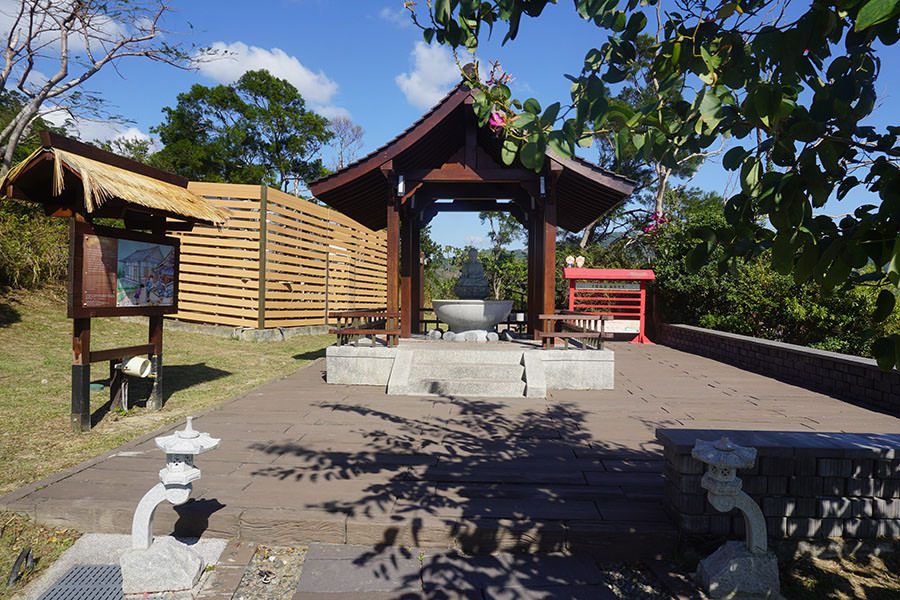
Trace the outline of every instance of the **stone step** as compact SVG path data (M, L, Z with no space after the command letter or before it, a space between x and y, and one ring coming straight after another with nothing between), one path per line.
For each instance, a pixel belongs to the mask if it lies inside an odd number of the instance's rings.
M516 350L500 350L486 349L484 344L466 343L457 348L448 348L444 347L437 349L415 348L415 363L435 363L439 364L458 363L503 364L521 364L522 358L522 351Z
M495 397L508 398L524 396L525 388L525 381L498 381L494 379L481 380L477 379L458 380L438 379L410 379L407 394L412 395L463 396L472 397Z
M410 373L411 379L462 380L472 380L523 381L524 367L519 364L467 363L446 363L428 362L424 363L414 360Z

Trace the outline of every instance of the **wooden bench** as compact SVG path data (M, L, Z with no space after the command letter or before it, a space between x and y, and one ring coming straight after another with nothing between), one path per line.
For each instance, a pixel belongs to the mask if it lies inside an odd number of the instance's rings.
M400 312L388 312L384 309L375 309L373 310L366 310L335 312L329 313L329 317L337 320L337 327L329 330L329 332L337 335L338 345L344 345L352 342L358 347L359 338L365 337L374 340L380 335L384 335L386 346L396 346L401 332L399 326Z
M580 313L572 311L565 311L557 314L542 314L538 317L545 323L542 331L537 332L537 337L541 340L544 347L552 347L551 340L555 343L555 339L563 339L565 349L569 349L569 339L575 339L583 340L580 349L585 350L590 340L595 340L596 348L603 350L603 340L613 338L612 333L605 333L605 321L610 320L611 315L603 315ZM599 323L599 327L588 328L588 324L595 324ZM555 331L555 324L559 324L559 331Z

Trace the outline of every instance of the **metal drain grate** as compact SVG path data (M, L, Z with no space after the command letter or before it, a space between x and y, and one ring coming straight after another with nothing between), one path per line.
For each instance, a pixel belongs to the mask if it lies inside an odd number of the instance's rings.
M39 600L123 600L121 568L117 565L78 565L73 567L49 589L44 594L40 596Z

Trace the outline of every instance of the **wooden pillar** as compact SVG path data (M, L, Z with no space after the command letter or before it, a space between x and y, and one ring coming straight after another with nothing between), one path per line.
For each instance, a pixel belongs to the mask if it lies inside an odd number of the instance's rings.
M420 310L419 333L427 333L427 327L423 328L421 325L421 309L424 308L425 300L424 284L425 278L425 259L424 254L421 250L421 237L418 238L419 243L418 272L417 299L417 304ZM421 234L421 227L418 233Z
M556 222L557 218L556 209L557 209L555 188L555 184L551 189L544 206L541 230L539 234L542 239L541 244L541 254L540 261L542 265L542 276L541 287L542 305L541 312L545 314L553 314L555 310L556 257L556 237L557 229ZM549 338L544 342L549 345L554 341Z
M386 292L386 307L388 312L397 312L399 308L399 268L400 246L400 222L399 211L393 196L393 188L390 188L387 203L386 269L387 273Z
M257 329L265 329L266 300L267 278L267 193L268 187L262 183L260 192L259 215L258 281L258 296Z
M153 353L151 357L151 365L152 381L150 394L146 405L149 410L160 410L163 406L164 401L163 384L163 315L150 315L149 320L148 343L153 344ZM165 234L165 218L156 218L154 222L151 231L154 236L161 236Z
M400 284L401 336L406 338L410 337L417 316L414 312L413 289L413 273L414 269L413 238L416 231L408 203L402 217L400 229Z
M73 323L73 343L72 386L70 423L73 431L78 432L90 431L91 427L90 394L90 340L91 318L74 318Z
M533 287L530 300L530 333L537 339L536 333L540 331L542 324L538 315L543 313L545 308L544 295L544 277L545 271L543 262L544 258L544 218L543 207L537 204L532 228L532 239L533 255L532 260L533 270L532 283Z
M412 205L409 210L411 227L410 236L410 278L411 288L410 292L411 308L411 322L410 329L411 333L421 333L420 319L423 302L422 287L421 244L421 238L420 234L421 224L418 211Z

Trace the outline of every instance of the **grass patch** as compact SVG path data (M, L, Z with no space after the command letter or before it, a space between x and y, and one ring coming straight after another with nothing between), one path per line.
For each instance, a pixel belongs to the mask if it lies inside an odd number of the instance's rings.
M108 411L109 388L91 393L94 429L81 435L69 431L72 321L66 318L65 291L61 288L46 288L35 292L0 291L0 413L5 418L0 439L0 496L118 446L131 439L205 409L271 379L289 374L316 357L324 356L324 348L334 341L332 335L300 336L281 342L252 343L178 331L165 330L163 355L165 408L155 413L141 407L149 392L149 385L139 380L130 386L129 401L138 405L124 414ZM93 318L91 346L95 350L146 343L147 325L122 321L116 318ZM108 376L108 363L92 364L92 382L105 381Z

